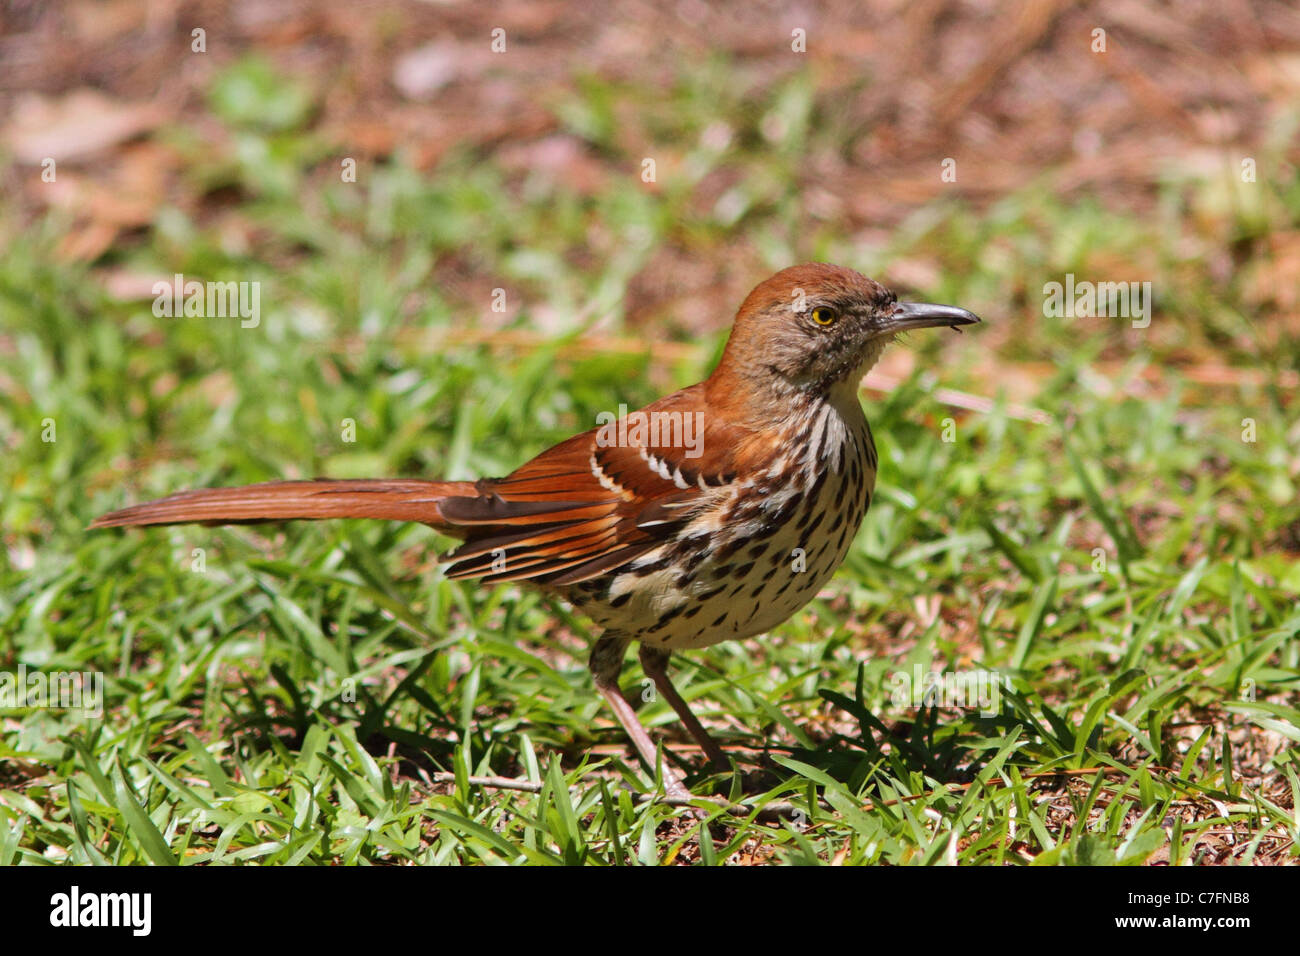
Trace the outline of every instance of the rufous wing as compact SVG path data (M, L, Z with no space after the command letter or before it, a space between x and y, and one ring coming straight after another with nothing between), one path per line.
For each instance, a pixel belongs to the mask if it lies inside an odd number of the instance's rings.
M746 437L738 428L710 422L700 385L675 393L619 420L580 434L546 451L504 478L477 482L478 496L449 499L440 505L443 518L466 529L466 543L448 555L450 578L482 577L486 581L528 579L540 584L567 585L604 575L636 560L676 534L720 488L735 480L735 451Z

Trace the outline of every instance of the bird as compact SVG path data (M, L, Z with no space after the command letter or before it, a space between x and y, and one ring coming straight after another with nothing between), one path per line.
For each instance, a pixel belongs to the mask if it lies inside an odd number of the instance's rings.
M812 262L783 269L756 286L742 302L717 366L706 379L629 413L598 415L596 426L549 448L504 477L461 482L411 478L282 480L244 486L189 490L101 515L91 528L197 523L219 525L313 519L363 518L422 523L461 542L441 557L446 578L525 583L566 601L601 628L587 660L592 680L648 768L660 771L666 796L688 801L691 795L678 773L665 762L618 684L628 646L636 641L643 670L715 767L726 771L730 760L674 687L667 671L672 653L764 634L786 621L814 597L844 560L871 503L878 466L876 445L859 397L859 382L897 335L924 328L960 327L981 321L972 312L952 306L902 301L883 285L848 267Z

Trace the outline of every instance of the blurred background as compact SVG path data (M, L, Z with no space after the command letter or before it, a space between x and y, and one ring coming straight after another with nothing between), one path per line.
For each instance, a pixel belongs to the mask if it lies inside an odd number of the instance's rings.
M141 691L132 675L167 684L186 651L215 686L249 677L268 700L224 700L187 682L135 743L143 753L168 740L179 708L219 739L270 712L302 731L306 718L273 669L278 660L317 707L333 679L361 664L390 691L431 640L464 647L509 619L528 646L570 677L574 698L519 663L477 676L462 715L476 715L488 736L531 725L549 747L586 733L582 625L522 595L515 610L443 581L426 593L434 562L425 529L264 529L85 534L96 513L183 487L326 475L494 475L594 423L600 410L634 407L707 374L741 298L771 271L810 259L860 270L901 293L977 311L986 324L964 335L919 335L886 353L863 393L882 450L881 490L845 572L806 618L769 640L699 655L734 683L702 684L742 725L765 719L731 689L750 679L814 737L847 733L817 688L852 685L857 662L868 660L866 691L886 707L890 670L937 659L1006 668L1027 692L1076 717L1141 662L1161 690L1141 700L1162 715L1149 740L1134 713L1087 745L1120 762L1170 764L1207 728L1239 748L1234 773L1284 809L1291 798L1281 768L1300 742L1300 10L1275 0L873 3L11 0L0 5L0 658L17 664L103 667L120 707ZM260 320L155 316L157 282L187 279L260 283ZM1151 323L1048 314L1045 285L1076 281L1151 283ZM64 754L47 713L9 725L35 781ZM462 692L477 658L444 656L422 685L433 698ZM1293 856L1294 840L1261 816L1234 818L1254 838L1252 853ZM358 664L359 654L325 655L317 639L349 631L398 649ZM296 566L343 575L286 618ZM1240 845L1156 843L1176 859L1183 852L1241 859ZM1209 802L1186 803L1189 828L1219 814ZM409 727L426 715L409 699L391 722ZM206 548L206 578L190 572L194 547ZM514 712L538 694L555 712Z
M1300 15L1290 3L1018 3L640 4L397 2L10 2L0 12L6 241L28 245L57 231L57 260L82 264L112 298L129 301L152 276L264 269L288 273L310 251L354 252L351 270L277 282L277 302L329 294L336 329L375 313L404 321L434 298L454 307L462 327L508 326L526 310L528 327L550 333L594 323L657 339L697 337L726 326L741 295L770 270L812 257L841 261L905 287L937 289L997 315L980 342L1014 360L1045 359L1033 335L1043 283L1064 273L1155 282L1163 320L1137 339L1110 347L1185 347L1184 359L1240 360L1257 340L1293 332L1300 263L1293 208L1300 77ZM1204 301L1207 287L1242 309L1236 319ZM508 287L508 312L490 314L491 288ZM340 183L343 160L356 162L356 184ZM58 162L56 183L39 176L47 158ZM644 160L653 159L655 182L642 181ZM1242 182L1244 159L1254 161L1254 181Z

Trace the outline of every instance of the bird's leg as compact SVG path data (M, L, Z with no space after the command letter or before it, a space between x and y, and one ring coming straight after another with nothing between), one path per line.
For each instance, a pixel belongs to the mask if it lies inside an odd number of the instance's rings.
M725 753L694 715L687 703L676 690L667 674L667 665L672 652L642 644L639 649L639 656L644 672L654 683L659 692L664 696L690 734L694 737L715 767L723 771L730 770L730 763Z
M619 634L605 634L593 647L588 662L596 688L609 705L645 763L653 772L658 762L658 753L655 745L620 688L618 679L629 638ZM665 762L662 771L666 794L674 798L691 799L691 795L678 776Z

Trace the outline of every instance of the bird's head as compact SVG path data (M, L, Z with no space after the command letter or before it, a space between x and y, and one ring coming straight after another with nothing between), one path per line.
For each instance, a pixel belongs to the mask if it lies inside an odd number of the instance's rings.
M797 391L827 398L839 384L853 389L877 359L883 347L901 332L933 327L955 327L981 321L970 312L951 306L904 302L879 283L851 269L828 264L813 263L786 268L758 285L741 305L716 375L734 380L735 375L760 388L775 386L781 391Z

